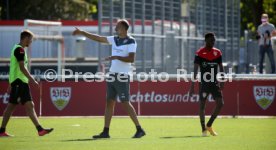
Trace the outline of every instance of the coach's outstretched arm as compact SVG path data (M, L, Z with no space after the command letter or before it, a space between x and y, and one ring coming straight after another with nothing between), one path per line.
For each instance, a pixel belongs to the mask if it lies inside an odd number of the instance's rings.
M189 96L192 96L194 93L194 82L197 77L199 65L195 63L194 64L194 70L193 79L191 79L191 86L189 92Z
M102 43L108 43L107 39L106 37L95 34L90 33L83 30L78 29L80 28L75 27L75 29L72 34L73 35L82 35L92 40Z

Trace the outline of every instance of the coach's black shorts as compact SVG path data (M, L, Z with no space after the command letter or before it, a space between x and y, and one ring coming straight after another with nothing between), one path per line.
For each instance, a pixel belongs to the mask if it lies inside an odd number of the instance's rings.
M30 93L29 86L28 84L23 82L19 79L16 79L15 81L11 83L11 91L10 96L9 103L16 104L22 103L20 104L24 105L27 101L32 101L32 98Z
M106 80L107 84L107 95L106 99L109 100L116 100L118 96L119 98L119 100L122 101L129 101L130 94L129 89L130 91L130 80L129 75L125 74L113 73L108 75L111 76ZM115 79L112 81L110 80Z
M218 98L222 98L222 93L218 85L214 84L201 84L200 86L199 97L200 95L200 100L205 100L209 94L213 94L212 95L214 99Z

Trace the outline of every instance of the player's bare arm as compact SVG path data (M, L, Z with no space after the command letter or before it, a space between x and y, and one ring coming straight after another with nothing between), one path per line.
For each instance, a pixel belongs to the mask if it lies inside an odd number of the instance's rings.
M194 81L196 79L197 77L199 65L195 63L194 64L194 71L193 78L194 80L192 80L191 81L191 86L189 91L189 95L192 96L194 93Z
M222 63L219 64L219 69L221 73L224 73L224 68ZM224 88L224 82L220 82L220 86L219 84L220 88L220 90L223 90ZM224 74L220 74L222 75L222 81L224 81Z
M26 69L24 65L24 61L20 61L19 64L21 72L28 78L31 83L34 83L39 89L39 85L31 75L27 69Z
M121 61L129 63L133 63L135 59L135 53L129 53L129 55L125 57L119 56L110 56L105 59L108 60L112 60L116 59Z
M9 84L7 89L7 93L10 94L11 90L11 84Z
M102 43L108 43L107 39L106 37L95 34L90 33L80 29L76 27L75 26L75 30L73 31L72 35L82 35L92 40Z

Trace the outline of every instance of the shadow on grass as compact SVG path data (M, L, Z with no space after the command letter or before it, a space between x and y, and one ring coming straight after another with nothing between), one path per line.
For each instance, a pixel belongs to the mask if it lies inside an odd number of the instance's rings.
M162 139L168 139L181 138L205 138L201 136L170 136L168 137L159 137Z
M75 139L61 140L63 142L81 142L90 141L105 140L121 140L130 139L128 138L105 138L99 139L88 138L84 139Z
M85 139L73 139L63 140L60 141L64 142L73 142L80 141L78 142L85 141L93 141L98 139L93 139L91 138L87 139L89 138Z

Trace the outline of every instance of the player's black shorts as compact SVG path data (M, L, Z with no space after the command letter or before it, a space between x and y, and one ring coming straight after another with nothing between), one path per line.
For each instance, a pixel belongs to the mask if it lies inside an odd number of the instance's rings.
M32 98L30 93L29 86L28 84L23 82L19 79L16 79L15 81L11 83L11 91L10 96L9 103L16 104L22 103L20 104L24 105L27 101L32 101Z
M213 84L200 84L200 90L199 92L200 100L205 100L209 94L213 94L212 95L214 99L218 98L222 98L222 93L219 87L217 86L219 85Z
M125 74L113 73L108 75L111 77L107 78L107 95L106 99L109 100L116 100L118 95L120 101L129 101L130 93L130 80L129 75ZM111 79L114 79L114 81L111 81ZM121 77L120 79L118 78Z

